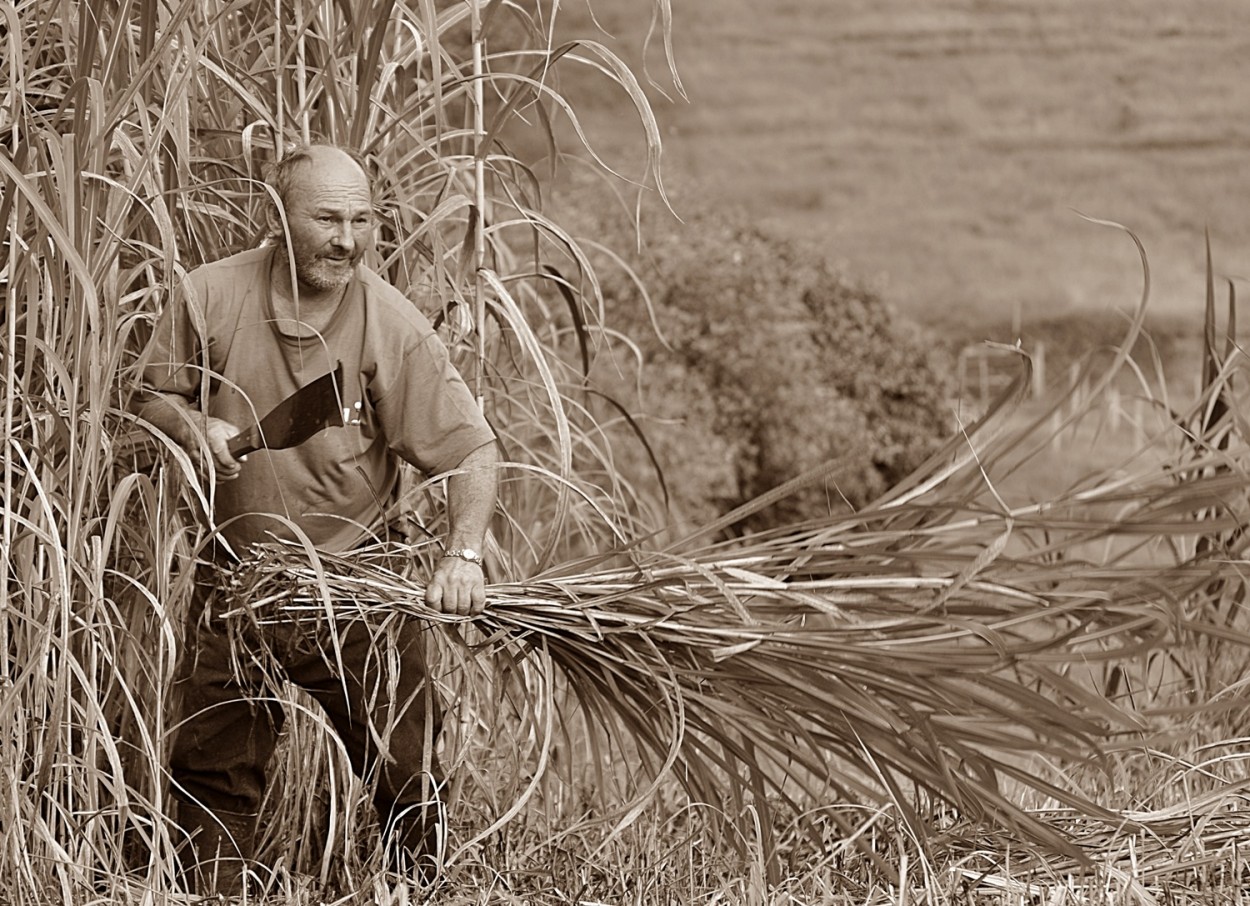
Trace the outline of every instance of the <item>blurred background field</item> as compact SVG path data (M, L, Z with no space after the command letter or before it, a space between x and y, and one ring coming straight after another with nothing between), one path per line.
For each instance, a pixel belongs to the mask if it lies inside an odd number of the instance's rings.
M564 23L572 34L602 28L601 39L655 79L647 88L663 137L663 175L678 218L706 211L736 211L761 229L805 246L921 328L927 341L951 356L965 417L1008 380L1001 356L989 356L989 383L983 383L980 343L989 340L1043 351L1038 382L1048 393L1063 392L1083 355L1118 343L1141 291L1141 264L1125 236L1080 216L1116 221L1139 236L1149 257L1152 286L1140 357L1178 403L1193 398L1198 385L1205 261L1204 231L1209 229L1216 278L1240 288L1250 236L1250 212L1236 181L1250 141L1250 127L1237 115L1247 89L1250 37L1238 26L1245 12L1236 0L1210 0L1190 9L1159 0L1122 4L1076 0L1044 3L979 0L786 1L767 8L739 0L675 5L672 41L681 85L666 77L659 37L643 52L648 23L627 0L569 8ZM637 175L641 140L626 114L629 99L600 79L563 84L595 149L627 175ZM1135 442L1130 423L1109 413L1092 444L1075 444L1063 464L1015 479L1045 494L1064 474L1114 457L1110 448ZM1116 407L1128 412L1147 391L1129 380ZM553 196L576 209L579 194Z
M1142 237L1157 283L1151 311L1178 331L1192 326L1201 302L1204 227L1209 227L1220 272L1240 275L1250 234L1250 211L1237 180L1250 140L1250 128L1243 116L1250 45L1238 0L1208 0L1184 7L1166 0L1019 2L987 0L789 0L762 8L745 0L674 4L673 44L687 102L664 77L657 43L646 61L660 86L650 92L664 138L664 171L678 213L694 198L743 207L760 225L812 242L838 266L877 288L888 301L936 331L976 340L1019 319L1026 331L1035 320L1131 307L1137 297L1138 261L1122 237L1082 221L1075 212L1123 223ZM627 173L640 141L620 112L621 95L590 79L563 87L578 101L592 143ZM629 59L643 63L638 46L646 25L628 0L593 4L595 17ZM580 28L589 19L583 6L571 6L567 22Z

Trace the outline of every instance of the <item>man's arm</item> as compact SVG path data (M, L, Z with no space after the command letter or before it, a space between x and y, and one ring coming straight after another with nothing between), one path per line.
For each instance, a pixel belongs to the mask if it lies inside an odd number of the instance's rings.
M202 414L179 394L157 392L146 388L140 395L141 401L135 407L136 414L173 439L189 453L195 462L207 465L210 456L219 480L227 480L238 476L241 465L228 450L228 441L237 434L239 429L226 420Z
M497 458L494 441L479 447L466 455L457 468L457 473L448 478L447 495L448 517L450 527L445 547L452 550L468 548L481 552L489 523L495 507L497 480L495 467ZM428 605L445 613L473 616L481 612L485 603L485 580L481 566L457 557L444 557L438 564L427 588L426 601Z
M131 402L131 410L170 437L186 450L199 467L214 465L219 478L228 479L237 476L240 466L228 450L228 442L238 431L231 423L203 414L194 402L201 391L200 382L201 369L188 364L199 360L202 353L200 336L194 326L200 319L179 292L175 294L160 315L141 361L140 385Z

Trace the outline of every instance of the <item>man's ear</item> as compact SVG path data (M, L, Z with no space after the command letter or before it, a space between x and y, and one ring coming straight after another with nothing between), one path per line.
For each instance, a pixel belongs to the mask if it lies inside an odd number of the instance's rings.
M276 238L284 237L286 233L286 227L283 221L283 211L281 210L277 201L271 199L271 204L267 206L266 213L266 225L270 235Z

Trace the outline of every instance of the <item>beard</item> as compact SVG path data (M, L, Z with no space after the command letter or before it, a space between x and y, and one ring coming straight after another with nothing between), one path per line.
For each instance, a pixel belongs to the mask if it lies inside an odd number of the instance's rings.
M343 287L351 281L359 255L341 259L328 258L315 254L300 255L300 250L296 248L296 274L300 283L317 291L325 291Z
M330 246L320 241L310 241L298 234L287 237L280 234L275 236L276 244L294 259L295 275L299 284L310 290L321 292L342 288L350 282L366 249L359 243L351 254L341 254L340 258L328 253Z

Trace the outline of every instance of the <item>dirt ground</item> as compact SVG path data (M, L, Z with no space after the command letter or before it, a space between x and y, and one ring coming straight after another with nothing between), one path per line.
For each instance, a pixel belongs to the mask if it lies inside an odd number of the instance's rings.
M1139 235L1148 253L1154 284L1152 310L1200 319L1203 294L1203 230L1210 227L1217 271L1229 277L1247 272L1250 208L1239 189L1250 140L1245 104L1250 95L1250 37L1244 0L1133 0L799 0L674 2L674 51L689 102L676 97L657 45L648 56L648 69L673 100L651 90L664 136L664 169L678 208L694 193L744 207L763 224L818 244L848 272L875 285L892 303L930 325L974 334L982 323L1133 306L1142 288L1138 254L1126 234L1084 221L1077 213L1120 222ZM642 142L622 96L587 77L584 87L562 86L595 101L584 113L590 136L609 157L625 166L638 159ZM616 36L603 41L633 61L650 5L646 0L591 0L602 25Z

